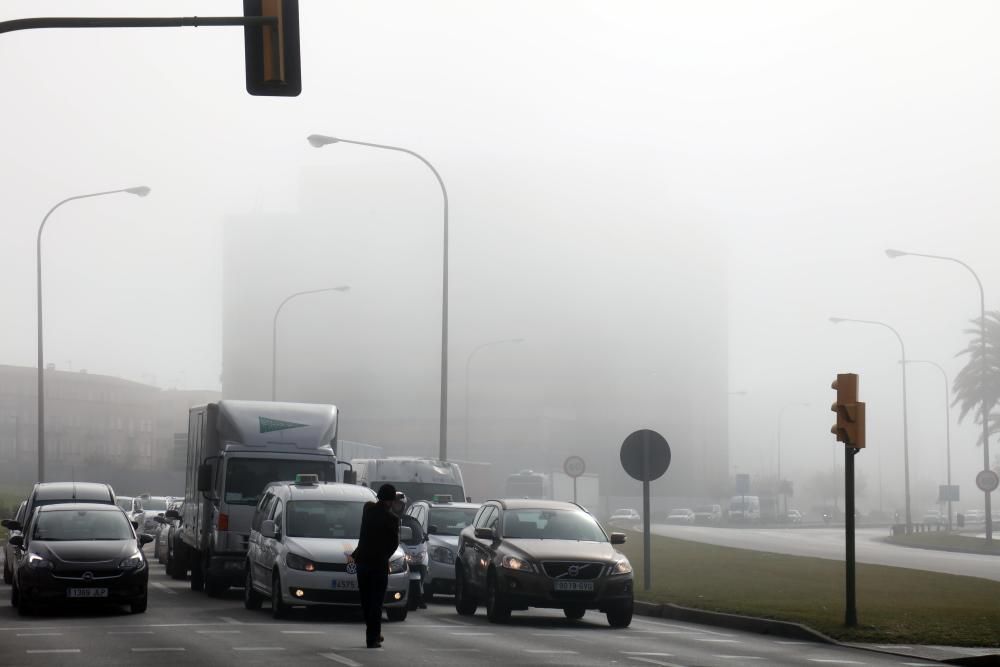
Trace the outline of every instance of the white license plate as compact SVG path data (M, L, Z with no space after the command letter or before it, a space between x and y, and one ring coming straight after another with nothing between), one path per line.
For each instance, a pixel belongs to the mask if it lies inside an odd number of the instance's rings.
M67 588L67 598L108 598L108 588Z
M564 581L558 580L553 583L556 591L577 591L592 592L594 589L594 583L587 581Z
M358 585L356 579L334 579L332 582L332 587L336 590L358 590Z

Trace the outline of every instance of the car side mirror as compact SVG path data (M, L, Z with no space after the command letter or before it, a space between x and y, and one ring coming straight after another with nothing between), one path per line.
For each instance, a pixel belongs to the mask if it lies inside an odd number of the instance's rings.
M438 532L438 527L435 525L429 525L428 528L428 534L430 535L437 534Z
M343 475L342 482L345 484L357 484L357 473L352 470L344 470Z
M24 543L24 539L22 535L13 535L9 537L8 542L11 545L15 547L22 547Z
M168 520L180 520L180 513L176 510L171 509L164 513L164 518Z
M615 532L610 534L610 540L612 545L620 545L626 543L626 535L623 533L619 533Z
M156 540L154 536L149 534L143 533L138 536L138 542L140 547L150 543Z
M496 534L493 528L477 527L474 532L476 538L485 540L496 541Z
M400 533L399 538L401 542L405 542L412 541L413 537L413 532L411 527L404 526L399 529Z
M273 520L266 520L261 523L260 531L261 537L272 539L276 538L276 529L275 524Z

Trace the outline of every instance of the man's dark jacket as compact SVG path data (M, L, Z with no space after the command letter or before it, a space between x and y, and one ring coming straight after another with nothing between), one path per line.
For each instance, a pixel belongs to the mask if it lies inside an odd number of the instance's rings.
M399 545L399 519L380 503L372 502L367 502L364 506L359 542L357 547L352 556L358 564L379 567L388 567L388 561Z

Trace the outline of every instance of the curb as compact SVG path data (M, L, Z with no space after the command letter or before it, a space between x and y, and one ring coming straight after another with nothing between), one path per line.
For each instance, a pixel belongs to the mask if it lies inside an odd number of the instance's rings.
M670 603L662 604L634 601L634 612L641 615L704 624L767 635L771 635L819 643L841 645L839 642L802 624L763 618L689 608Z

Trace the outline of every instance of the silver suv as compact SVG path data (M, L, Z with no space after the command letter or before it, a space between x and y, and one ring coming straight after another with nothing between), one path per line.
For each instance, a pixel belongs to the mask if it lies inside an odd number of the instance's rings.
M319 482L316 475L299 475L295 482L274 482L266 487L257 505L251 526L245 569L244 603L247 609L259 609L264 598L271 598L272 614L275 618L283 618L292 606L361 606L355 567L348 559L358 543L364 503L377 501L375 493L367 487L331 482ZM398 547L390 560L388 583L384 604L389 621L403 621L407 615L408 568L404 550Z

